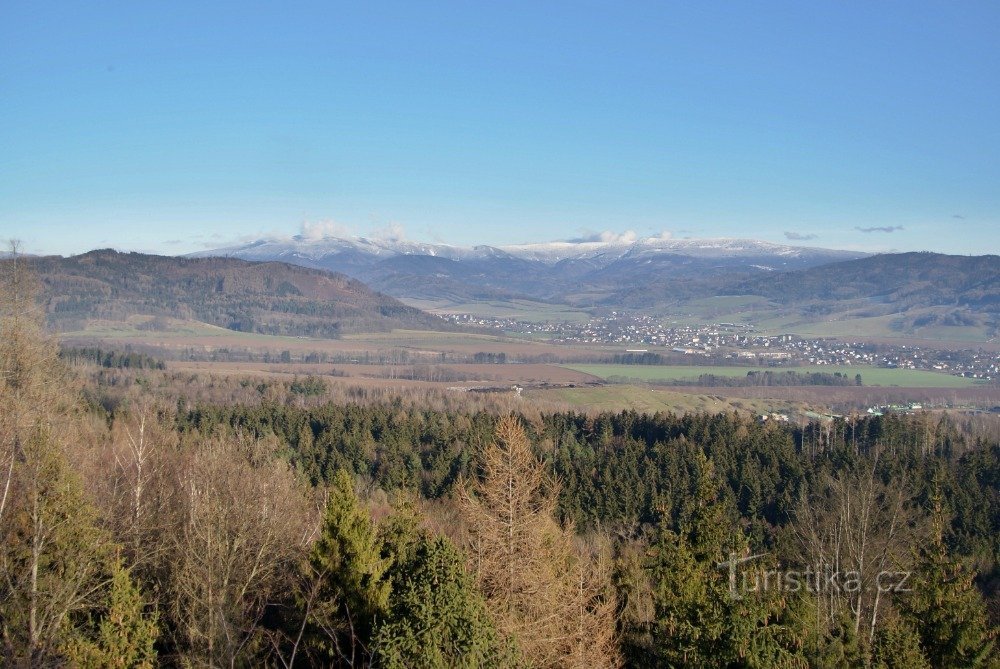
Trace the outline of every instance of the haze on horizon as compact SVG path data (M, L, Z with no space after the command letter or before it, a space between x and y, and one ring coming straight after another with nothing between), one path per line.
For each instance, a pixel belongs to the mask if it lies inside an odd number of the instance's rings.
M430 8L400 2L356 4L301 2L272 7L232 3L48 5L13 0L0 7L0 238L21 238L26 252L70 254L105 247L179 255L275 235L402 236L419 242L495 246L619 235L757 239L793 245L868 251L925 250L966 254L1000 253L1000 48L994 34L1000 15L997 3L763 3L755 5L634 3L614 9L590 3L440 4Z

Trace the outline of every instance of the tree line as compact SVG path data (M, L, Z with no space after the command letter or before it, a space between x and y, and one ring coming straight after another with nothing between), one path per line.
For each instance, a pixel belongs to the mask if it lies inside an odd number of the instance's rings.
M658 385L712 387L759 387L818 386L859 387L863 385L861 373L851 377L847 373L809 372L799 372L791 370L781 371L767 371L750 370L743 376L731 376L707 373L699 375L696 380L660 380L636 379L620 376L611 376L608 381L628 383L644 383Z
M164 361L141 352L128 350L124 351L106 350L96 347L59 347L58 356L69 365L86 364L94 364L105 368L128 369L151 369L162 370L166 368Z

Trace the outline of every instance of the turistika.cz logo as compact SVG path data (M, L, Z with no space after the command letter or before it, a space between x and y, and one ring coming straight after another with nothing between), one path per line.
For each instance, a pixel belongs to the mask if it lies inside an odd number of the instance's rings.
M731 552L727 560L716 564L719 569L728 570L730 595L735 599L741 599L744 593L763 592L793 592L805 591L812 594L826 593L830 594L855 593L872 586L882 593L890 592L901 593L911 591L910 585L911 571L878 571L873 581L865 579L865 575L860 570L842 570L833 565L826 564L808 565L802 569L770 569L766 570L747 568L741 566L768 555L764 553L746 556Z

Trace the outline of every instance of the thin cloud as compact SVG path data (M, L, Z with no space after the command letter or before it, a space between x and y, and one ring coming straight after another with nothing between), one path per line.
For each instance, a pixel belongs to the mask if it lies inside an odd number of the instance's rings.
M966 217L964 215L958 214L953 214L952 217L953 219L964 220L965 220Z
M620 233L609 231L590 233L583 236L566 240L571 243L630 243L636 241L638 237L637 232L628 229L627 231Z
M339 223L331 219L311 221L305 221L301 224L300 237L306 240L313 241L317 241L328 238L336 238L351 237L351 230L345 225Z
M183 243L182 240L178 239L174 239L172 240L168 240L163 242L163 244L168 245L179 245Z
M863 233L873 233L878 232L887 233L891 233L898 230L904 230L905 228L901 226L885 226L867 227L869 228L855 227L854 229Z
M798 241L803 241L816 239L818 235L810 233L801 233L793 231L786 231L783 233L787 240Z
M391 222L385 226L372 231L372 238L379 241L402 241L406 239L404 227L400 224L395 222Z

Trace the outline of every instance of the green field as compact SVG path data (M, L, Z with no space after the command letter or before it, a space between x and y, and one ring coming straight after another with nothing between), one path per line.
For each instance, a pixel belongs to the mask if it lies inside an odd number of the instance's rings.
M592 365L568 365L564 367L605 379L618 377L650 382L694 382L703 374L731 377L744 377L750 370L779 372L788 371L803 373L818 372L831 373L839 372L852 378L857 374L861 374L864 386L889 386L919 388L964 388L976 385L977 381L947 374L920 370L894 369L858 366L854 367L825 365L816 366L760 368L731 366L675 366L590 364Z
M887 313L880 315L869 315L873 307L863 301L836 305L839 311L818 317L805 314L801 306L793 308L771 302L763 297L739 295L704 298L682 301L665 308L662 314L669 323L680 325L705 325L721 322L751 324L758 333L767 335L794 334L810 337L887 337L903 339L916 338L952 341L987 342L994 334L988 326L982 323L959 326L930 325L918 327L912 324L920 316L945 316L953 309L941 307L929 307L911 310L904 313Z

